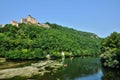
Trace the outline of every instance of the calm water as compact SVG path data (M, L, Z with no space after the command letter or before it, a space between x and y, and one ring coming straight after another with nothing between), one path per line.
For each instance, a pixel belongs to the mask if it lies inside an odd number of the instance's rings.
M19 77L15 77L11 79L8 80L120 80L120 74L119 70L117 70L105 69L101 67L99 58L95 58L88 57L84 58L70 58L57 60L60 61L61 64L63 64L63 67L56 71L52 71L49 73L44 74L43 76L37 75L32 77L28 79ZM27 63L27 62L23 62L25 63L22 63L22 66ZM29 62L28 61L28 66L30 63L34 63L33 62ZM2 68L3 65L2 64L0 68ZM18 65L17 66L18 68Z

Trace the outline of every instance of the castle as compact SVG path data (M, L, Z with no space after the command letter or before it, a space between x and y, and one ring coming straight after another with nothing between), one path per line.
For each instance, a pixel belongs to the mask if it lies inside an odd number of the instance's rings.
M37 26L38 22L38 21L30 15L28 15L27 18L23 19L25 18L21 18L20 22L22 23L31 24L36 24Z
M32 24L46 28L50 28L50 26L49 25L44 23L45 24L40 24L37 20L30 15L29 14L26 18L22 18L20 19L20 23L31 24ZM11 23L13 26L19 27L19 23L16 21L12 20Z

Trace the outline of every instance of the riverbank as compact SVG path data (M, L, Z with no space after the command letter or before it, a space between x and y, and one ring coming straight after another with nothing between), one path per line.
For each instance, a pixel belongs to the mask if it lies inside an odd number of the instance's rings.
M6 59L5 58L1 58L0 56L0 63L5 62L6 62Z
M63 65L59 63L59 62L51 60L46 60L44 61L40 61L36 63L31 63L31 65L19 68L15 68L7 69L0 70L0 79L7 79L11 78L16 77L16 76L29 78L33 76L34 75L41 75L41 76L45 74L43 73L50 72L52 70L56 70L62 66Z

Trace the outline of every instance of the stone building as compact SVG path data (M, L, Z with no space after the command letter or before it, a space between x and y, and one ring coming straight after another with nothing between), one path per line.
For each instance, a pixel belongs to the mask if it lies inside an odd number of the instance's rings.
M34 18L30 15L29 15L25 18L21 18L20 21L21 22L19 22L12 20L11 23L13 26L19 27L19 23L32 24L42 27L46 28L50 28L50 26L49 25L45 23L41 24ZM4 27L6 24L2 25L0 25L0 27Z
M20 23L30 24L34 24L38 25L38 21L30 15L29 15L25 18L21 18Z
M17 22L13 20L11 22L12 25L18 27L18 22Z
M45 28L49 28L51 27L47 24L42 24L41 26Z

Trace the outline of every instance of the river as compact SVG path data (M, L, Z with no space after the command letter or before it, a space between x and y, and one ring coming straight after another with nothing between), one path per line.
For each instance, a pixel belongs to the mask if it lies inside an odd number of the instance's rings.
M72 58L60 59L56 60L61 64L64 65L62 67L57 70L53 71L51 69L51 72L48 72L41 76L42 75L35 75L29 78L16 76L17 77L10 78L5 80L120 80L120 74L119 70L106 69L101 67L100 63L100 59L98 58L88 57L84 57L86 58ZM11 68L27 66L34 63L39 62L37 61L26 61L12 62L11 61L4 63L0 64L0 70L2 70L8 68L10 69Z

